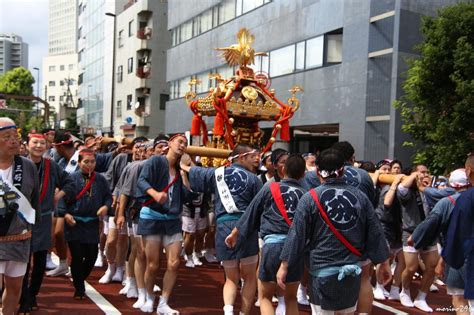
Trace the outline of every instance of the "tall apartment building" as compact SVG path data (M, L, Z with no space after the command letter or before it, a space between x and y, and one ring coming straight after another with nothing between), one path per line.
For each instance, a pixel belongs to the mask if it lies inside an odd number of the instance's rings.
M145 0L128 2L121 13L117 15L115 52L116 52L114 87L114 134L131 137L142 136L153 138L160 133L164 133L164 118L166 102L169 98L169 87L166 81L166 51L171 45L171 36L167 29L167 1Z
M1 33L0 36L0 74L3 74L8 71L16 67L21 67L28 68L28 44L22 41L22 39L20 36L13 34L5 34Z
M78 40L79 84L79 93L81 108L78 109L77 119L83 133L87 133L110 134L113 128L112 113L112 98L113 48L115 15L119 12L127 2L126 0L92 1L88 0L79 0L78 7L78 32L77 36Z
M287 91L295 84L302 87L301 106L290 122L292 140L287 146L294 152L308 152L326 148L336 141L348 140L354 145L357 159L378 160L389 157L396 157L407 161L411 152L401 146L407 136L400 130L401 120L399 113L391 104L403 94L401 87L403 74L407 69L406 59L418 56L414 48L422 39L419 29L423 15L435 15L438 8L458 2L454 0L413 0L232 0L188 1L170 0L168 4L168 28L173 34L172 47L167 54L167 79L171 84L170 99L166 107L166 132L173 133L189 130L191 124L192 114L182 96L190 89L187 84L192 77L204 82L196 88L198 93L205 93L214 82L208 79L208 74L218 72L224 77L232 76L234 69L225 66L224 62L212 48L228 46L236 42L236 34L242 26L248 28L255 36L254 50L268 52L269 56L256 59L255 70L268 73L271 79L271 86L280 100L287 100L291 94Z
M40 88L42 97L50 104L50 108L56 113L54 124L57 128L65 128L66 122L66 118L70 117L76 110L79 102L77 88L78 90L77 41L77 15L78 13L77 0L49 0L48 15L48 56L44 58L42 67L43 87Z

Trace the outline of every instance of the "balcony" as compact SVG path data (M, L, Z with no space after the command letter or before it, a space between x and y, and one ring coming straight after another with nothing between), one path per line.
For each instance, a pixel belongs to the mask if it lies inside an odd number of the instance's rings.
M141 27L137 32L137 37L140 39L146 40L151 39L152 33L152 28L150 27Z
M145 79L149 77L151 72L151 66L148 64L137 68L136 75L136 76L140 78Z

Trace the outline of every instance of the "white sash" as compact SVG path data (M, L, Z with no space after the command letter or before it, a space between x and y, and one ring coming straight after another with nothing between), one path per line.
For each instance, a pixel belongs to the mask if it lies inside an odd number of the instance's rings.
M66 172L70 174L74 173L76 171L78 160L79 155L79 151L77 150L71 158L68 163L65 169Z
M241 212L236 206L227 184L225 183L224 176L225 167L223 166L218 168L215 171L215 175L217 186L217 187L221 202L223 205L227 213L232 213Z
M14 200L18 205L19 206L18 210L21 214L24 219L30 224L35 224L35 217L36 213L35 209L33 209L30 203L27 198L23 195L21 191L18 190L15 186L11 185L4 181L0 179L3 183L4 187L8 187L9 190L15 192L18 196L18 198Z

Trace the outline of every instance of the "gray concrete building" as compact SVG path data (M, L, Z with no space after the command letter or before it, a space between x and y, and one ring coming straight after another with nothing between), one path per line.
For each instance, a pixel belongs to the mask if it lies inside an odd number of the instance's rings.
M0 36L0 74L3 74L12 69L17 67L21 67L28 68L28 44L22 41L22 39L20 36L13 34L5 34L1 33Z
M167 30L167 5L166 1L144 0L137 0L128 4L117 16L117 39L115 45L115 53L116 59L115 63L114 96L115 105L114 114L114 135L120 135L129 137L144 136L153 138L158 134L164 132L164 119L166 102L169 97L169 86L166 80L166 52L171 44L171 34Z
M407 162L412 152L401 144L408 138L400 129L402 123L398 112L391 104L403 94L401 86L407 67L407 59L418 56L413 47L421 41L420 25L423 15L435 15L438 8L458 2L453 0L226 0L168 0L168 28L172 33L173 41L167 55L167 79L170 83L170 100L166 106L166 119L165 130L169 133L183 132L190 129L192 114L183 98L185 92L189 90L187 83L192 78L201 79L204 83L197 87L197 93L205 93L214 82L207 79L208 74L218 72L225 77L233 74L234 69L228 68L213 48L228 46L236 42L236 34L240 28L247 27L255 36L254 50L268 52L270 56L256 59L255 70L268 73L271 79L271 88L276 90L276 97L285 102L290 96L289 89L295 84L304 88L300 108L291 120L292 140L288 145L293 152L307 152L326 148L336 141L349 140L356 148L356 159L377 160L396 157ZM209 130L212 124L208 119Z

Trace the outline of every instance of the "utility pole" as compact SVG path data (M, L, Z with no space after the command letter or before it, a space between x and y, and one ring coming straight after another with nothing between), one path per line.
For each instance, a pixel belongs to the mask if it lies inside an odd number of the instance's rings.
M51 125L49 123L49 103L47 103L45 105L45 110L44 115L45 125L47 126ZM47 102L47 85L45 85L45 89L44 96L45 94L44 98L46 101Z
M113 138L114 129L113 125L114 119L114 108L115 78L115 57L116 51L115 47L116 33L116 15L112 13L108 12L105 15L113 17L114 26L113 27L113 48L112 53L113 51L112 62L112 86L111 105L110 132L109 136Z

